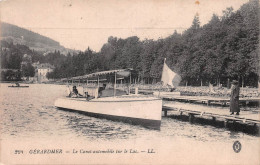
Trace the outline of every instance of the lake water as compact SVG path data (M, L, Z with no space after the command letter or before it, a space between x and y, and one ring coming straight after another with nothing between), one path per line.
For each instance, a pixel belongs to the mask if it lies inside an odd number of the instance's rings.
M104 119L100 119L73 112L63 111L54 107L54 102L57 98L65 95L66 91L65 86L59 85L35 84L30 84L30 88L8 88L8 84L1 84L0 89L0 131L2 147L6 150L5 155L11 157L13 161L19 159L12 153L18 147L28 153L30 148L40 148L48 146L62 147L71 153L74 148L78 149L85 146L91 149L105 149L109 147L112 149L128 149L132 147L139 152L136 156L136 164L140 159L144 163L149 163L159 161L158 164L171 163L172 160L176 163L211 163L213 162L226 163L230 161L234 163L252 162L248 164L259 164L259 137L257 136L210 125L196 124L191 124L188 122L166 117L162 117L161 130L153 130L120 122L117 122ZM115 155L120 157L117 162L111 157L107 156L111 163L119 163L121 159L129 161L131 155L124 154L126 156ZM238 140L242 145L241 153L235 153L232 147L233 143ZM140 151L148 149L146 148L155 149L154 157L140 154ZM89 163L102 163L101 160L91 159L94 157L88 157ZM30 161L39 160L26 153ZM78 163L78 158L74 159L73 163ZM10 161L6 157L6 161ZM70 158L67 162L71 162ZM189 154L188 158L185 157ZM80 159L86 159L86 157Z

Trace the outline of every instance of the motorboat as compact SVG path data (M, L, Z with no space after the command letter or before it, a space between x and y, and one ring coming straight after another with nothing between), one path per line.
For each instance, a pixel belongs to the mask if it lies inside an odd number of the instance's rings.
M87 95L78 97L67 97L59 98L54 102L55 107L60 109L79 112L91 116L99 118L104 118L112 120L121 121L132 124L137 125L141 125L148 128L156 129L160 129L161 122L162 104L162 99L152 96L138 95L137 93L133 94L123 95L120 96L116 95L116 86L117 78L121 76L131 76L131 70L127 69L120 69L118 70L114 70L99 72L67 79L72 81L79 80L85 82L92 77L97 76L98 81L99 77L103 75L113 75L115 79L114 84L114 92L113 96L101 97L98 96L99 91L99 81L97 87L87 88L86 87ZM88 99L88 94L91 94L94 96L92 99Z
M7 87L16 88L28 88L30 86L19 86L11 85L13 86L9 86Z
M100 118L104 118L112 120L122 121L128 123L136 125L141 125L146 127L155 129L159 129L161 124L162 100L158 98L153 97L133 96L118 96L114 97L108 97L93 99L88 101L84 98L69 98L71 97L64 98L60 98L55 101L55 106L62 109L72 111L84 112L87 115Z

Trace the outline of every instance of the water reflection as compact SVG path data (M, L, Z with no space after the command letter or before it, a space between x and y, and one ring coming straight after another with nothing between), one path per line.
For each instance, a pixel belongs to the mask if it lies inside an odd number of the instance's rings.
M169 118L162 117L161 130L152 130L139 126L132 125L124 123L90 117L83 114L67 111L59 110L54 107L54 100L59 97L65 94L65 87L58 85L32 84L28 89L9 89L7 84L1 84L0 95L1 100L0 111L0 126L1 139L16 138L20 140L33 138L38 139L47 139L61 137L64 139L85 139L89 141L112 141L120 139L124 140L151 139L162 139L166 138L173 142L175 138L181 138L189 140L201 141L205 142L224 141L228 142L237 138L249 140L256 140L259 138L233 129L224 129L221 123L210 123L209 121L201 119L197 119L194 124L189 124L187 117L180 118L177 116L172 116Z

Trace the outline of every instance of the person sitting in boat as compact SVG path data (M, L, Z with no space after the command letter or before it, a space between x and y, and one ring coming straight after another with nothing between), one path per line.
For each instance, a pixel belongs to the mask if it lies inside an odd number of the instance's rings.
M20 87L20 85L17 81L17 83L15 83L17 87Z
M87 101L88 101L95 98L94 96L90 96L87 91L86 93L85 91L85 96Z
M82 96L81 93L80 95L76 87L77 86L73 86L73 90L70 94L70 97L77 97Z

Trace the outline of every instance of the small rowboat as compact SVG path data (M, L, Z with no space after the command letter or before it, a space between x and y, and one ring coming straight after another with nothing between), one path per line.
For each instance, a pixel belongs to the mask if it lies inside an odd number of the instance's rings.
M11 85L13 86L9 86L7 87L16 88L28 88L30 86L17 86Z

